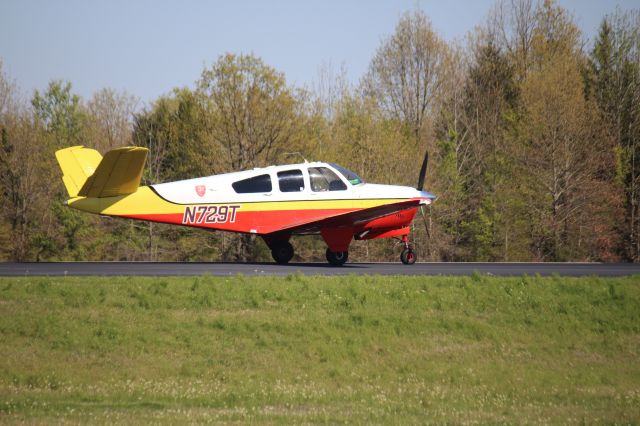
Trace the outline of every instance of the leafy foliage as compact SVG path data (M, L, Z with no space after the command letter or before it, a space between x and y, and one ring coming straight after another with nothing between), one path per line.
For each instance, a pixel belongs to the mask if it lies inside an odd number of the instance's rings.
M64 193L52 152L61 147L82 144L104 151L131 143L151 149L143 178L145 185L304 159L336 162L361 174L366 181L415 186L425 150L431 154L426 187L440 198L429 210L425 221L414 222L412 237L425 260L640 260L640 13L618 11L604 18L590 53L583 50L582 36L569 13L554 1L519 0L510 2L498 1L486 24L469 34L466 45L445 42L433 27L426 13L418 8L401 16L393 33L382 40L357 88L346 82L344 69L336 75L325 69L316 91L289 86L283 74L252 54L224 54L202 72L193 88L177 88L141 109L133 96L110 89L101 90L86 102L75 95L69 82L52 81L44 92L35 91L29 105L21 104L14 85L0 69L0 195L3 206L0 223L0 258L23 260L74 259L162 260L269 260L268 251L260 239L78 214L62 207ZM353 242L350 259L354 261L387 260L398 255L389 241ZM298 260L323 260L323 242L316 237L295 239Z

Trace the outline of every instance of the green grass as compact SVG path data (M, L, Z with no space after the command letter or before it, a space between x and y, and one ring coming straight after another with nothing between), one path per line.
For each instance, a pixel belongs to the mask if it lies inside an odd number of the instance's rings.
M0 278L0 423L105 422L132 423L238 422L297 423L321 422L390 423L640 423L640 278L489 278L476 274L471 277L289 277L105 278Z

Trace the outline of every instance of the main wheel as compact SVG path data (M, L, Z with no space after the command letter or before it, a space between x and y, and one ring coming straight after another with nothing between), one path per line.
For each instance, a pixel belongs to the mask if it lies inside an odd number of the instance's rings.
M403 264L407 265L411 265L415 263L417 259L417 257L414 251L410 248L405 248L401 253L400 258Z
M276 263L281 264L287 264L292 258L294 254L294 250L292 245L287 241L281 241L273 245L271 252L272 256Z
M341 266L347 261L348 257L348 251L340 252L334 252L327 248L326 253L326 258L328 262L332 265L337 266Z

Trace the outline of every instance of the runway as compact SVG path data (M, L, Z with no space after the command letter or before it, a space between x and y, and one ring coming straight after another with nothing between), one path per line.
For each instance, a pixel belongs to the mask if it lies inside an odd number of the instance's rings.
M450 275L455 276L470 275L476 272L487 275L504 276L539 275L546 276L557 274L563 276L624 276L640 274L640 264L622 263L614 264L606 263L417 263L408 267L399 263L348 263L341 267L333 267L323 263L295 263L287 265L279 265L271 263L202 263L180 262L45 262L41 263L0 263L0 276L185 276L208 274L216 276L251 275L264 275L281 276L297 273L308 275L347 275L351 274L382 275Z

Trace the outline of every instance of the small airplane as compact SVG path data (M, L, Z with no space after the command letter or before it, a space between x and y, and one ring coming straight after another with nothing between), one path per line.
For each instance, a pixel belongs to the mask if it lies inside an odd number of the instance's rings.
M141 147L124 147L109 151L102 157L98 151L82 146L75 146L56 151L56 157L63 173L63 181L70 198L64 203L75 209L97 214L216 230L260 235L270 249L275 263L286 264L294 257L294 250L289 240L294 235L320 234L327 245L326 258L331 265L339 266L347 262L350 241L384 238L398 238L405 245L400 257L403 264L414 264L417 257L408 239L411 224L419 208L432 203L436 197L423 189L428 159L425 155L419 177L417 188L366 183L354 173L333 163L309 162L268 167L146 186L140 184L148 149Z

